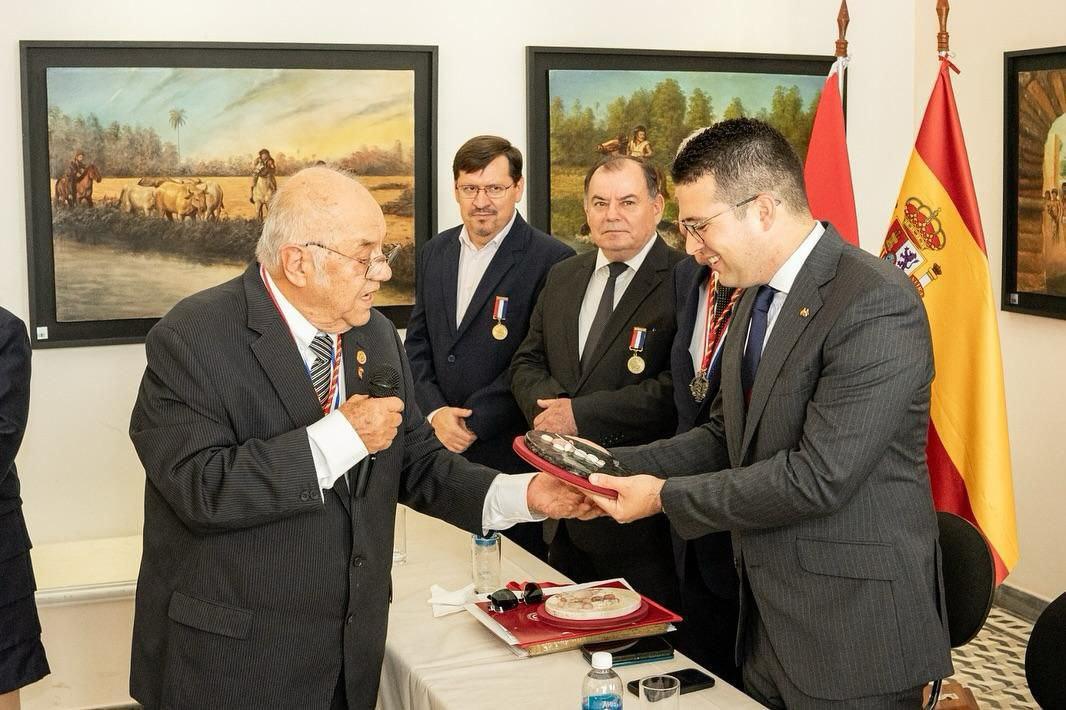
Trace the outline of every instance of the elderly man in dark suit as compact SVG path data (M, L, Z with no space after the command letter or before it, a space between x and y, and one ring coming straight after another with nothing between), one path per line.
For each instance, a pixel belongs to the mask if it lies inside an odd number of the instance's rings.
M552 269L532 315L529 333L512 361L512 390L531 427L580 436L606 446L648 442L673 433L675 422L669 360L675 329L672 267L685 255L669 247L655 232L664 207L656 170L638 158L610 155L591 169L585 178L585 212L596 250L565 260ZM623 575L639 591L667 605L676 605L677 594L667 521L661 517L623 528L610 520L545 525L551 564L579 582Z
M48 675L49 667L40 638L41 630L34 600L35 584L30 557L30 542L21 508L20 487L15 462L26 429L30 400L31 351L25 323L5 309L0 307L0 710L19 710L19 689Z
M619 490L619 500L597 499L616 520L627 521L664 511L683 537L730 529L741 582L741 633L737 640L746 691L770 708L918 708L924 683L951 673L935 518L924 457L933 364L928 323L919 295L896 268L842 241L831 225L814 222L807 206L801 164L784 137L763 122L741 119L722 122L692 137L673 165L681 225L707 248L710 266L724 285L745 288L724 346L722 380L708 423L665 442L615 452L634 470L656 473L622 478L594 475L595 482Z
M292 176L277 192L257 248L257 260L241 277L183 300L152 329L146 341L147 365L131 421L131 437L146 471L144 545L137 591L130 693L147 708L372 708L375 703L386 634L394 514L397 500L476 532L552 514L588 513L583 496L566 494L547 475L504 476L444 450L416 404L410 371L395 327L372 308L374 293L390 276L391 249L383 251L384 217L368 191L348 176L316 166ZM381 378L396 396L366 396Z
M511 359L527 333L530 315L549 269L557 262L575 253L565 244L530 226L515 208L523 193L522 154L504 138L486 135L474 137L462 145L453 159L454 192L464 223L441 233L423 247L418 257L415 306L406 333L405 348L411 364L417 402L446 448L474 461L511 474L531 470L512 450L513 437L526 432L526 422L511 393L509 369ZM541 524L516 524L506 535L534 554L546 558Z

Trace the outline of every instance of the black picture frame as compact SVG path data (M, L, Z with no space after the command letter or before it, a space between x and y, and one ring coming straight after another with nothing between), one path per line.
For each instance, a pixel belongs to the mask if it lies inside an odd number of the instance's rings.
M824 80L836 58L828 55L799 55L660 50L529 46L527 50L527 152L528 156L527 187L530 223L543 230L551 233L552 225L551 207L552 202L551 165L549 72L555 70L617 70L683 72L716 72L803 75ZM678 146L672 145L663 149L673 151ZM843 95L846 105L846 91Z
M411 70L414 76L414 139L408 153L412 165L413 209L413 238L416 251L436 232L436 194L437 74L438 50L431 46L191 42L102 42L20 41L22 93L23 146L32 346L40 348L140 343L159 318L123 318L92 320L57 320L56 275L53 247L53 196L49 148L47 71L52 68L106 68L339 69ZM405 326L413 306L414 292L412 283L410 305L386 305L378 308L400 328Z
M1004 120L1003 243L1001 308L1005 311L1062 319L1066 319L1066 224L1063 219L1062 183L1066 183L1066 171L1062 170L1066 156L1066 136L1060 135L1058 163L1051 168L1060 189L1057 202L1045 198L1045 191L1050 192L1050 183L1045 182L1044 160L1048 160L1048 142L1054 142L1050 135L1054 123L1059 122L1061 133L1066 134L1066 97L1062 94L1066 81L1066 46L1004 52Z

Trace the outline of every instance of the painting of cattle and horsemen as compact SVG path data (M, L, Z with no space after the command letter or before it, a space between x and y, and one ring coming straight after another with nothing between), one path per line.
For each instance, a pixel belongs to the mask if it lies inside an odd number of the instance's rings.
M31 250L31 260L48 260L51 274L36 263L34 291L40 297L42 275L51 282L44 296L54 296L54 311L37 320L37 344L48 344L97 324L138 337L182 297L240 275L254 258L254 248L274 193L292 174L306 167L324 165L348 172L370 190L386 216L387 242L402 245L390 280L377 295L375 303L402 324L413 301L415 247L429 235L429 200L421 194L432 172L418 153L430 127L418 115L418 66L388 66L388 61L359 62L361 52L332 49L299 52L299 59L316 58L320 66L306 66L275 44L262 49L286 61L242 67L232 51L212 48L216 58L234 66L195 66L188 48L167 50L172 66L121 61L121 49L101 66L57 63L41 67L44 80L43 152L47 181L28 181L28 200L47 211L47 223L32 231Z
M676 204L670 199L673 189L668 177L670 164L681 141L694 130L724 119L749 116L770 122L790 140L802 160L806 155L816 104L833 58L635 50L584 49L531 47L527 57L529 93L533 100L529 108L530 144L530 201L532 221L580 251L591 248L583 207L583 179L588 169L606 154L625 154L646 160L659 170L668 200L658 231L672 245L684 248L676 225Z
M1004 225L1003 306L1005 310L1066 319L1066 47L1005 53L1005 96Z

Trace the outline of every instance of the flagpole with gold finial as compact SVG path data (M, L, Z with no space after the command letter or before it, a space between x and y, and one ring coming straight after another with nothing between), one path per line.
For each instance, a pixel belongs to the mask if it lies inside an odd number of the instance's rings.
M949 44L949 34L947 30L947 20L950 8L949 5L949 0L937 0L936 11L939 22L939 31L937 35L938 54L942 56L946 56L950 53Z

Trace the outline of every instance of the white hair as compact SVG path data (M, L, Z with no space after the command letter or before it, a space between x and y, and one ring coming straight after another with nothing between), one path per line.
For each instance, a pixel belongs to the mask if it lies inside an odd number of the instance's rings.
M335 196L325 182L336 175L351 179L350 175L328 168L319 166L302 170L280 186L270 201L268 210L256 248L256 260L270 270L280 266L282 248L289 244L304 244L312 241L328 246L336 242L340 237L333 208L336 204ZM313 249L311 253L316 270L321 274L326 256L325 250Z

